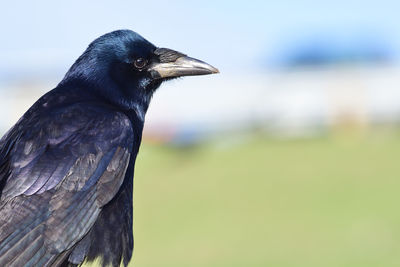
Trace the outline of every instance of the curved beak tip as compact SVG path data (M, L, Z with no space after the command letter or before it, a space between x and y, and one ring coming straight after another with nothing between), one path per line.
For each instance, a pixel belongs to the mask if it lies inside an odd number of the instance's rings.
M177 59L174 63L176 68L180 70L182 75L182 76L203 75L214 74L219 73L219 70L211 65L207 63L197 59L186 56Z
M220 73L219 69L215 68L216 67L211 66L212 68L211 72L212 70L212 74L216 74Z

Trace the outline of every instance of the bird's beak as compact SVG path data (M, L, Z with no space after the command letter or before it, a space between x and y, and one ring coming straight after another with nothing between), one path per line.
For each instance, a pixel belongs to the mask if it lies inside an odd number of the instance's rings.
M160 62L154 63L150 66L149 70L151 74L154 79L164 78L168 78L184 76L204 75L211 74L219 73L219 70L212 66L204 62L194 58L189 57L179 52L169 49L164 48L160 48L155 51L155 54L159 57Z

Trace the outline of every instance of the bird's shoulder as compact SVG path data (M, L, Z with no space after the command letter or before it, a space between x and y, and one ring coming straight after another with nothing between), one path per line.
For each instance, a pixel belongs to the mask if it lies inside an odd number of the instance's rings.
M0 164L0 174L3 178L2 191L2 199L22 195L30 195L43 192L60 186L74 190L87 189L102 180L109 180L116 175L121 176L118 172L117 167L125 171L135 142L132 125L128 117L123 113L98 103L80 102L47 109L35 107L35 112L27 112L24 116L3 139L1 150L5 152Z
M0 142L0 237L4 246L0 248L0 255L7 255L0 258L0 264L8 262L6 257L21 253L21 259L26 257L36 259L37 253L28 249L30 242L25 242L23 247L14 246L17 241L28 236L33 236L32 246L43 247L50 257L69 249L88 232L96 220L102 208L116 196L125 179L129 165L136 152L131 152L135 138L133 128L128 116L121 112L98 103L82 102L59 104L52 106L45 101L38 101L3 138ZM21 231L28 224L27 232ZM5 239L14 234L14 239Z

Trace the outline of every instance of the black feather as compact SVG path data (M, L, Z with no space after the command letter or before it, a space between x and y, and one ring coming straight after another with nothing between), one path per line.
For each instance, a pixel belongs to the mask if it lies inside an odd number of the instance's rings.
M104 263L118 266L123 258L125 265L130 261L133 248L132 225L132 194L134 162L139 149L145 114L154 88L145 89L143 80L149 77L129 68L129 62L136 56L150 57L156 47L134 32L124 30L107 34L94 41L72 67L59 85L36 102L0 141L0 266L22 265L31 266L81 264L83 260L102 257ZM122 71L118 76L113 74L117 70Z
M128 30L120 30L105 35L94 41L72 66L58 86L37 101L0 141L0 266L75 266L100 256L104 265L120 266L121 260L126 267L131 258L133 249L132 212L133 176L136 157L140 146L145 115L154 92L164 80L171 79L171 75L156 75L150 67L156 64L171 62L185 55L169 49L159 49L136 33ZM207 68L183 73L208 74ZM135 64L137 59L149 64L140 68Z

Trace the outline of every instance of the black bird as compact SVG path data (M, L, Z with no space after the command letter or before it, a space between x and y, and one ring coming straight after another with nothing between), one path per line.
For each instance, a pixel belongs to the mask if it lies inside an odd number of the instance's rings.
M104 35L93 41L73 65L58 86L40 98L5 135L0 141L0 266L73 266L101 257L103 265L119 266L121 262L126 266L131 258L133 249L132 212L133 175L136 157L140 146L145 115L153 94L162 82L176 77L217 73L217 69L201 61L189 57L179 52L164 48L158 48L135 32L128 30L119 30Z

